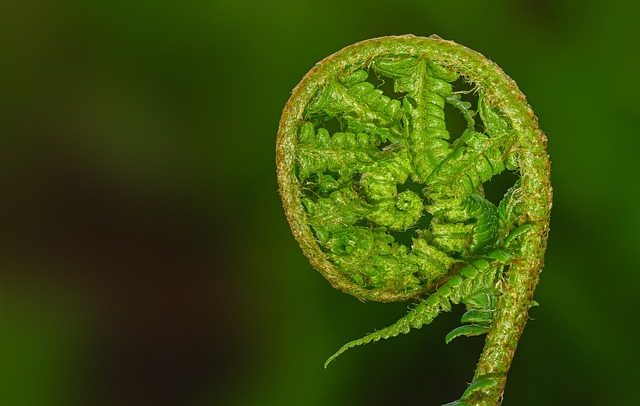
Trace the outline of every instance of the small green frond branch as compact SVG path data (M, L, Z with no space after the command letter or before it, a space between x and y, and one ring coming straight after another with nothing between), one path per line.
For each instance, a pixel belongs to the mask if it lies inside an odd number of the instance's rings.
M449 278L445 284L392 325L370 334L360 339L349 342L342 347L324 363L325 368L336 358L350 348L403 334L409 333L410 329L419 329L424 325L430 324L441 311L450 311L452 304L459 304L463 299L493 288L504 264L499 262L490 263L485 260L478 260L460 271L458 275Z
M552 198L546 142L536 118L516 84L499 67L475 51L437 37L383 37L354 44L320 62L298 84L283 111L276 145L278 182L283 204L293 234L313 266L336 288L363 300L390 301L419 300L418 304L395 323L344 345L326 361L325 367L338 356L353 347L403 334L431 323L442 311L449 311L454 304L467 306L460 325L444 338L447 343L458 337L486 334L485 346L470 386L453 405L487 406L500 404L513 355L525 324L543 263ZM485 197L483 185L506 170L519 176L500 202L491 202ZM467 125L462 134L450 134L444 105L452 105ZM384 89L382 83L393 83L393 92Z

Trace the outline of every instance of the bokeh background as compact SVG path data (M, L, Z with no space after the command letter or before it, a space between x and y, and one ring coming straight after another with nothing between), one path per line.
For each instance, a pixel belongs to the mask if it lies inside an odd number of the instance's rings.
M536 112L549 141L555 195L547 260L535 298L542 304L533 310L509 376L504 405L637 405L638 362L637 311L640 282L638 189L640 28L637 11L622 1L547 0L430 2L338 1L124 1L22 0L0 5L0 186L0 404L15 406L121 405L166 405L185 406L442 404L457 399L468 383L482 346L482 338L459 339L445 347L442 337L459 322L460 310L440 316L434 324L406 336L353 350L324 370L321 363L343 343L396 320L406 311L407 304L362 303L333 289L309 265L291 235L280 204L275 175L275 139L280 113L294 86L317 61L351 43L372 37L409 33L455 40L488 56L516 80Z

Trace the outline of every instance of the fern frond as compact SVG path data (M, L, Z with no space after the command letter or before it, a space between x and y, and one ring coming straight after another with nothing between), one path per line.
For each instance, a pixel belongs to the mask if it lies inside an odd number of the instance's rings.
M450 145L446 141L450 136L446 126L444 110L445 100L451 95L452 87L450 83L457 78L457 74L448 72L444 68L430 64L421 58L406 58L391 60L383 60L373 64L376 71L383 75L395 79L395 91L408 93L403 99L405 129L408 134L408 143L412 156L417 178L422 180L426 179L429 175L451 151Z
M343 346L325 362L325 368L336 358L347 350L358 346L408 333L412 328L419 329L423 326L429 324L443 311L450 311L452 304L458 304L467 297L494 287L498 271L502 269L503 264L498 262L491 264L485 260L477 260L473 264L463 268L459 274L451 278L431 295L395 323L359 339L351 341Z
M480 185L506 169L504 160L510 146L511 136L507 134L500 137L490 137L474 131L467 131L461 138L464 144L460 146L449 155L427 179L426 186L433 198L445 198L451 196L468 196L477 191Z
M458 93L452 93L445 98L445 103L449 104L458 109L464 118L467 123L467 130L472 131L475 127L475 118L476 112L470 108L473 106L468 102L462 101L461 95Z
M367 71L363 70L359 70L341 79L341 80L350 95L360 102L364 103L373 111L377 112L381 115L387 117L391 122L399 123L402 117L402 104L399 100L390 98L384 95L382 90L378 89L371 83L366 81L369 75Z
M461 336L476 336L485 334L489 331L489 326L484 325L472 324L460 326L456 328L450 332L445 336L445 343L448 344L454 339Z
M308 179L314 174L323 174L327 172L337 173L342 178L350 177L359 171L363 172L369 167L375 164L376 160L385 155L376 146L377 142L375 138L365 133L356 134L345 132L336 133L332 135L324 128L319 128L316 132L312 123L306 122L301 126L297 160L299 175L301 179Z
M344 121L349 131L356 132L364 132L377 136L382 143L388 140L396 140L405 136L402 132L398 114L387 106L379 110L372 109L371 105L379 106L379 94L373 91L368 92L361 86L355 86L347 87L336 80L330 80L319 92L314 101L306 108L306 114L308 118L325 116L325 119L338 118ZM365 88L371 89L365 85Z

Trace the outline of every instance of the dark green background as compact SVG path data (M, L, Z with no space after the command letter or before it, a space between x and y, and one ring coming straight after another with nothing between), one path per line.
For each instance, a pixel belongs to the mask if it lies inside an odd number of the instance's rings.
M153 1L33 1L6 2L0 11L1 88L0 181L0 403L13 406L120 405L338 405L441 404L457 399L469 381L483 342L480 338L460 339L445 347L443 336L458 323L459 309L408 335L348 352L325 371L321 363L343 343L396 320L406 311L406 304L361 303L332 289L308 264L290 233L277 193L274 152L279 116L292 88L317 61L355 41L391 34L439 35L477 50L496 62L520 84L549 139L554 197L548 255L536 297L542 306L533 310L509 376L504 405L636 405L639 353L637 348L638 246L638 191L640 26L636 10L623 6L623 1L594 2L574 1L346 2L337 0L284 2Z

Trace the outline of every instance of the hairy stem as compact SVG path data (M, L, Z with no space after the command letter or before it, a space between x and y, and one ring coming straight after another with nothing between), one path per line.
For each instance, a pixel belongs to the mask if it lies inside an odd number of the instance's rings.
M496 318L486 337L485 345L474 375L473 381L488 379L496 381L498 385L473 393L473 399L465 399L470 403L477 406L492 406L500 404L506 382L507 374L512 362L518 342L527 320L527 313L531 305L533 295L533 291L538 280L538 274L541 264L537 263L513 265L506 276L496 313Z

